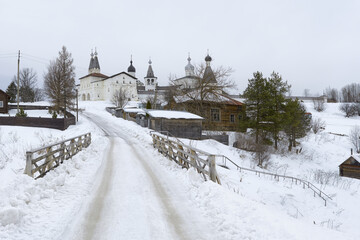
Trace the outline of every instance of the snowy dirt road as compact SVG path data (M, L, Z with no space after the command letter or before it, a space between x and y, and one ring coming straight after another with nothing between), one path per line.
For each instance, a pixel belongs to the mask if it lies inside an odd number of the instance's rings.
M144 147L142 142L129 134L123 129L94 114L87 113L87 117L97 124L111 140L102 166L99 170L97 179L95 181L93 194L79 212L62 237L64 239L216 239L216 233L211 231L211 221L205 218L193 204L188 199L186 190L181 187L181 183L173 176L157 165L159 164L152 151Z

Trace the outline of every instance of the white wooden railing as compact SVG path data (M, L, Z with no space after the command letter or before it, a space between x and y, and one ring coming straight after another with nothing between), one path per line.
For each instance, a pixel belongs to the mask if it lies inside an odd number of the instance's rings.
M26 152L26 165L24 173L32 177L37 178L42 177L49 171L60 165L63 161L68 159L75 155L85 147L85 148L89 146L91 142L91 133L87 133L82 135L69 139L50 145Z
M153 139L153 146L161 153L178 164L185 168L194 167L203 176L205 180L209 179L216 183L221 184L221 183L216 171L215 155L210 154L206 152L192 147L185 144L178 140L172 140L167 136L152 131L151 133L150 133Z

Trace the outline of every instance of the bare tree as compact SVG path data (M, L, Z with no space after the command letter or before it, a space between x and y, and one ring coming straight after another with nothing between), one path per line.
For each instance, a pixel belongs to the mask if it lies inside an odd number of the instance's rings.
M342 97L343 102L360 102L360 84L356 83L353 83L345 86L341 89Z
M351 143L355 149L357 153L360 153L360 127L357 125L355 125L350 131L349 135L349 139Z
M303 91L304 97L309 97L310 95L310 89L304 89L304 93Z
M71 55L67 50L64 45L61 50L57 59L53 61L51 61L48 67L48 71L44 77L44 89L46 94L50 100L54 108L54 110L58 112L63 109L66 111L67 108L72 109L74 105L74 101L72 101L76 98L75 87L75 68L73 65L73 59ZM66 114L63 115L66 116Z
M313 99L313 103L314 109L318 112L323 112L326 108L325 100L319 97L320 98Z
M269 147L263 143L257 143L255 146L255 151L253 154L253 160L257 162L257 166L261 167L262 168L266 168L268 164L271 157L269 150Z
M227 89L235 88L236 86L233 80L229 79L233 71L232 68L220 66L210 71L208 67L203 64L195 66L195 76L193 76L193 83L191 86L180 88L177 92L177 98L180 99L180 102L185 102L190 101L191 105L184 106L188 111L204 116L204 109L203 104L208 101L217 102L219 101L219 94L224 94ZM171 80L171 85L176 85L178 84Z
M354 104L346 103L344 103L340 105L339 110L345 113L345 117L350 117L356 115L357 111L357 106Z
M330 88L330 87L325 90L325 95L327 96L328 102L339 102L339 93L337 89L333 88Z
M37 86L37 74L33 69L27 68L25 68L20 71L19 78L19 86L20 84L19 93L20 101L23 102L34 102L36 97L38 96L34 96L38 93L35 90ZM17 78L15 75L13 78L13 82L17 85Z
M120 88L120 89L115 91L112 97L111 101L116 107L120 107L122 108L128 103L130 95L128 90L124 88Z
M321 131L325 129L326 125L325 121L321 120L321 118L316 118L311 120L311 127L314 133L316 134Z

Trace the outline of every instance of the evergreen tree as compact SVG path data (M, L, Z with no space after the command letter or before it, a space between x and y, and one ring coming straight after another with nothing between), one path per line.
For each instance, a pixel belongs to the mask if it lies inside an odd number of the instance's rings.
M283 122L284 126L284 130L288 138L289 144L289 151L291 151L292 147L296 147L296 139L304 137L310 129L310 117L306 112L305 108L298 100L298 99L295 100L289 99L284 109L284 120Z
M73 65L73 59L71 55L67 50L65 46L63 46L60 52L58 57L55 61L51 61L48 67L48 71L44 77L44 88L46 94L49 98L53 105L55 111L57 111L68 108L73 109L74 104L72 100L76 98L75 87L75 68Z
M281 76L277 73L273 72L268 80L267 84L267 88L269 92L269 97L267 102L267 106L268 112L266 120L269 124L267 124L267 129L272 135L274 141L275 149L278 149L279 133L283 127L283 114L286 103L285 95L289 92L290 87L287 83L283 81Z
M150 100L148 100L146 105L146 109L151 109L152 108Z
M248 80L248 85L246 89L243 94L243 97L246 98L246 114L248 121L248 126L255 131L255 135L256 143L259 143L259 136L261 131L264 127L263 122L265 120L268 113L268 108L267 110L268 105L267 101L268 101L269 92L267 89L267 80L263 77L262 73L258 71L253 74L253 78Z
M10 97L10 101L11 103L15 103L17 100L17 87L14 81L12 81L9 85L6 91L6 92Z

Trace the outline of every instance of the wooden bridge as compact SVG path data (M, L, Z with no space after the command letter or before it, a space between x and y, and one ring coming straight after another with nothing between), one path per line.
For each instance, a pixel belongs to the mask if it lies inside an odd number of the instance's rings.
M63 161L68 159L75 155L85 147L85 148L89 146L91 142L91 133L87 133L82 135L69 139L50 145L26 152L26 163L25 174L37 178L42 177L49 171L60 165Z

